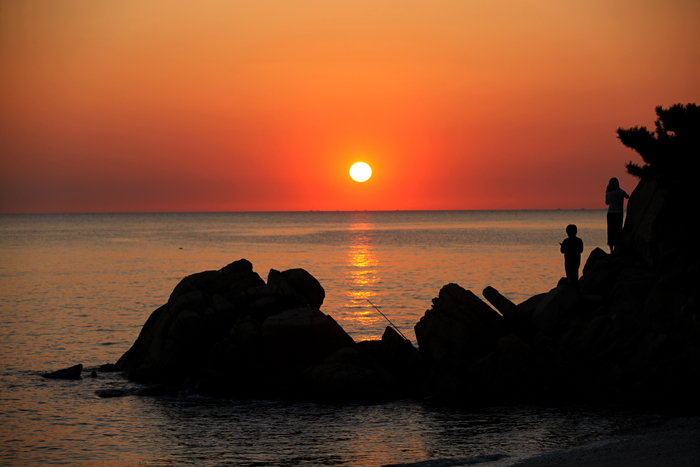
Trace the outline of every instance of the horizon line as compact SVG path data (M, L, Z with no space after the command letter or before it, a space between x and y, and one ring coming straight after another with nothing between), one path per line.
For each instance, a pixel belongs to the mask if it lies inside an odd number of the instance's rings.
M606 211L608 207L592 209L590 208L561 208L539 209L406 209L384 210L272 210L209 211L204 210L200 211L107 211L65 212L0 212L0 215L88 215L111 214L229 214L252 213L309 213L313 212L318 213L357 213L366 212L381 213L404 212L511 212L515 211L519 212L552 211Z

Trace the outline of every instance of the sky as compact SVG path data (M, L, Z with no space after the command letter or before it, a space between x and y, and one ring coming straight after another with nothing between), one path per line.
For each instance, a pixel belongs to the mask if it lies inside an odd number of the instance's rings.
M375 0L89 1L0 0L0 213L495 209L603 209L606 183L615 175L629 193L637 181L625 173L624 163L642 159L618 141L615 130L640 125L654 127L654 106L700 101L700 3L695 0L636 1ZM370 164L374 173L367 182L357 183L348 176L351 164L360 160Z

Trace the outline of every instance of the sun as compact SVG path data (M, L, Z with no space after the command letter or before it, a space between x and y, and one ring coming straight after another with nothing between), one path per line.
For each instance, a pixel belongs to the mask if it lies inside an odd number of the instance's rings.
M371 177L372 173L371 167L367 164L363 162L356 162L350 169L350 175L352 179L358 182L363 182L367 180Z

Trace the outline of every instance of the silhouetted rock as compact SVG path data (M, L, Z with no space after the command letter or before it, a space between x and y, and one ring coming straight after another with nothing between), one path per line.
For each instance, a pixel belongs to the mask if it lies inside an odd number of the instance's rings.
M518 313L524 317L523 320L527 323L531 322L532 315L541 301L547 296L547 293L543 293L536 295L532 296L516 306Z
M104 364L99 366L99 371L104 373L109 372L114 372L119 371L119 370L115 364L109 363L108 364Z
M693 223L698 217L698 204L683 203L689 189L663 180L642 180L631 196L625 228L626 246L620 254L610 255L598 247L593 250L586 261L578 290L562 281L548 293L535 295L516 306L490 286L482 293L502 315L503 319L471 293L453 284L446 285L415 327L420 351L432 364L428 377L421 386L422 394L432 400L463 402L465 398L484 404L581 402L624 403L681 407L687 410L700 410L700 315L697 304L697 285L700 280L699 252L700 246Z
M353 347L355 343L352 339L331 317L312 307L303 307L284 311L280 313L269 317L262 323L261 330L262 345L276 366L287 365L294 365L321 360L345 347Z
M287 270L281 273L273 269L269 271L268 280L268 286L277 288L279 290L294 296L300 304L320 308L325 298L325 291L316 278L303 269L298 269Z
M534 309L528 312L517 306L493 287L488 286L483 290L482 294L506 319L510 325L520 329L529 326L531 317Z
M627 253L640 259L649 267L656 270L670 268L697 277L697 270L699 247L696 240L698 235L696 224L700 210L698 190L689 183L685 184L662 179L642 179L630 196L624 230Z
M168 387L164 384L158 384L149 386L139 389L135 395L144 397L149 396L157 396L165 394L168 392Z
M482 293L485 298L506 318L513 319L517 312L517 308L515 304L501 294L494 288L490 286L487 286Z
M442 368L435 368L424 381L420 388L423 401L430 404L444 404L481 407L489 402L483 399L484 391L478 391L475 387L471 385L468 379L452 371Z
M548 293L538 304L532 315L532 325L538 331L544 334L551 334L558 329L560 322L566 319L580 297L579 292L574 288L568 285L559 285Z
M122 397L125 393L123 390L119 389L105 389L96 392L99 398L111 398Z
M426 377L429 366L425 358L412 343L399 334L394 328L387 326L382 336L382 349L381 362L409 389L415 388L422 383L422 379Z
M208 271L185 277L175 288L166 304L154 311L147 321L132 348L123 355L116 364L119 369L125 371L128 378L135 381L181 383L200 372L211 348L218 341L226 337L235 320L255 307L245 298L248 290L265 285L261 278L252 269L252 263L241 259L217 271Z
M562 281L553 289L516 305L490 286L482 293L495 309L458 284L446 284L415 326L418 349L389 326L380 340L355 343L332 317L320 311L326 292L312 275L301 269L270 271L266 284L252 269L250 262L241 259L217 271L207 271L182 279L165 304L152 313L131 349L115 365L131 380L157 383L156 390L143 389L141 394L187 389L205 394L228 396L286 396L316 400L374 400L387 397L421 396L431 401L474 405L520 403L609 402L671 405L700 410L700 319L697 292L700 280L699 249L694 223L700 204L683 204L689 189L672 180L642 180L631 196L624 232L627 241L620 254L610 255L598 247L588 256L577 289Z
M489 351L501 336L505 329L503 317L472 293L456 284L448 284L441 289L438 297L433 300L433 305L415 326L415 333L421 353L438 364L458 370L463 369Z
M380 341L363 341L357 344L357 349L361 352L370 356L381 363L382 367L388 371L397 382L397 393L408 395L417 394L420 387L431 369L426 357L409 341L402 336L392 327L387 326Z
M55 372L41 374L43 377L53 379L80 379L83 368L83 364L78 364L73 366L54 371Z
M132 381L161 384L206 394L226 396L289 396L303 398L311 397L333 399L384 397L395 392L398 386L396 378L376 360L359 352L353 339L329 316L318 310L325 296L324 290L312 275L300 268L281 272L271 269L266 284L252 269L252 263L242 259L217 271L208 271L188 276L177 285L167 303L152 313L131 349L120 358L116 365Z
M315 400L333 399L358 400L373 400L395 396L400 389L399 383L390 372L373 359L352 347L344 347L318 364L313 365L305 369L298 381L299 387L294 389L296 393Z

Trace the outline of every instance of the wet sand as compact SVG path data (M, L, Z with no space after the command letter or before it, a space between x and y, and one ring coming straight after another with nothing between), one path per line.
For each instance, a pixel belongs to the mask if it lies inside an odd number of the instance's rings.
M556 466L579 467L686 467L700 467L700 417L675 418L661 426L651 428L640 434L634 433L611 440L596 443L567 450L546 453L515 462L500 464L518 467L551 467Z

